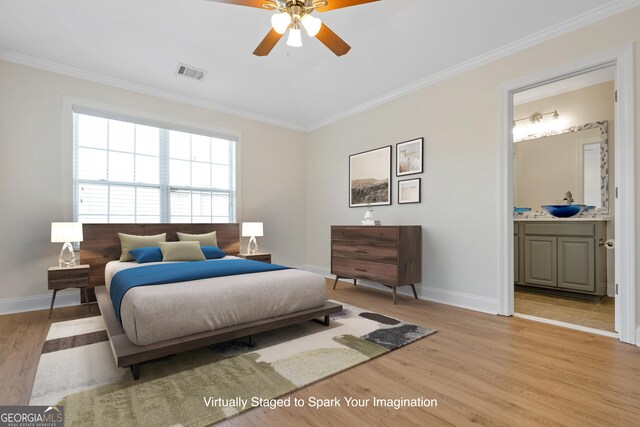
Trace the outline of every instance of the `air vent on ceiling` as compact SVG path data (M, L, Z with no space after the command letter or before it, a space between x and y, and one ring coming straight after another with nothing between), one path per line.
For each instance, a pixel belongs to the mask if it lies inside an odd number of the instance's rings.
M180 75L198 80L202 80L206 74L205 70L198 69L194 67L183 64L179 64L179 66L177 70L177 74Z

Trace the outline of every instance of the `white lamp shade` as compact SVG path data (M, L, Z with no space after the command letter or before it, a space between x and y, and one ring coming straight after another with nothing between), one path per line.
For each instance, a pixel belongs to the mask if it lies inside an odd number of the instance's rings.
M286 12L278 13L273 15L271 19L272 26L275 31L280 34L284 34L287 30L292 20L291 16Z
M310 37L315 37L321 29L322 24L321 20L310 15L308 13L302 17L301 22Z
M302 47L301 31L300 29L292 28L289 30L289 34L286 45L293 47Z
M259 237L263 236L263 222L242 222L242 237Z
M51 242L55 243L78 242L83 242L83 230L82 223L74 222L51 222Z

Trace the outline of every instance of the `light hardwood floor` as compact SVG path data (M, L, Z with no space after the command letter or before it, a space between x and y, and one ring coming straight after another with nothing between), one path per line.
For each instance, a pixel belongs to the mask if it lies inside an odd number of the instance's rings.
M305 426L381 425L385 426L434 425L554 426L637 426L640 419L640 348L624 344L613 339L521 319L489 315L401 296L398 305L393 306L387 293L341 282L334 292L328 284L330 298L436 329L437 334L295 392L291 396L306 399L351 396L358 398L436 398L439 406L430 409L336 408L313 410L307 408L255 409L223 422L223 426ZM25 404L28 400L41 346L49 325L45 311L0 317L0 404ZM55 310L52 322L88 316L85 306Z

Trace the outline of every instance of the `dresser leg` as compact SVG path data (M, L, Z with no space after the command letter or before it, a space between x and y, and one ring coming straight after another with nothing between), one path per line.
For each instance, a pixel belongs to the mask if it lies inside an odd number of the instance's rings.
M356 278L352 279L355 280L353 282L354 286L357 286L357 279Z
M414 284L409 285L411 286L415 299L418 299L417 292Z
M58 290L53 290L52 300L51 303L50 310L48 318L50 319L51 317L52 311L54 304L55 299L57 291Z
M396 305L396 286L393 286L392 288L392 292L393 304Z
M333 286L333 290L337 289L336 288L337 283L339 278L339 276L336 276Z
M82 288L82 292L84 296L85 302L87 305L89 313L91 313L91 305L88 298L87 292L87 288L85 287L86 288Z

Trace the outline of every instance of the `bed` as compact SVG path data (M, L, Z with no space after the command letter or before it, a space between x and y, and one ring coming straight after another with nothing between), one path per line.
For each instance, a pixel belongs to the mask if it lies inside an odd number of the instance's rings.
M176 231L200 235L215 230L218 236L218 246L229 255L223 259L197 262L222 263L235 258L239 251L239 224L83 224L84 239L80 249L82 262L91 266L91 282L104 319L116 362L119 367L130 367L134 378L139 379L141 363L220 342L242 337L250 337L257 333L305 321L322 319L328 327L329 315L343 310L340 305L326 300L326 288L324 277L294 269L287 269L132 288L123 297L118 312L122 321L118 320L109 292L109 286L113 277L118 271L144 267L133 262L119 262L120 250L119 232L140 235L167 233L167 241L176 241Z

